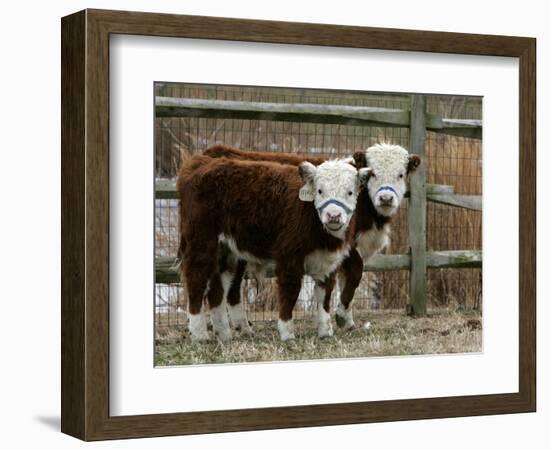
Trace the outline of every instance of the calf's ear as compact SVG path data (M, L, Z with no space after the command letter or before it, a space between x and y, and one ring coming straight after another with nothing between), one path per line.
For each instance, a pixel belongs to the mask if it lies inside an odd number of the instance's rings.
M372 169L367 167L365 167L358 170L358 175L357 173L359 189L361 189L360 190L367 186L367 183L372 171Z
M420 165L421 161L420 157L418 155L414 154L410 154L408 159L407 172L409 174L415 171L418 166Z
M358 151L353 154L353 158L355 163L356 168L361 169L359 168L367 167L366 153L363 151Z
M299 165L299 172L304 184L301 188L299 192L299 200L306 202L310 202L314 201L315 192L314 185L314 176L317 169L314 165L307 161L303 162Z

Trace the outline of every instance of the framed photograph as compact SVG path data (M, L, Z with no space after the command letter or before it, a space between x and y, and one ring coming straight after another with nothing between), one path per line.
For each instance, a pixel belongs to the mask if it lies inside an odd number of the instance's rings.
M526 412L536 409L536 282L535 39L529 38L96 10L87 10L62 18L62 432L86 440L176 435Z

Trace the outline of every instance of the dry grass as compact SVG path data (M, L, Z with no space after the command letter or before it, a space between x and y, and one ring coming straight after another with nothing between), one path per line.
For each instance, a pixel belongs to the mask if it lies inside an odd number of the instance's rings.
M155 349L155 365L160 366L217 363L235 363L269 361L307 360L361 357L477 352L481 352L482 345L481 315L477 312L446 309L434 310L427 318L411 318L404 315L402 311L379 311L368 314L371 325L369 331L362 328L346 332L336 328L333 338L318 339L312 320L296 320L296 341L291 343L282 343L279 339L275 321L254 322L255 336L249 337L235 333L232 342L221 343L214 340L204 344L192 343L184 327L173 327L158 330Z

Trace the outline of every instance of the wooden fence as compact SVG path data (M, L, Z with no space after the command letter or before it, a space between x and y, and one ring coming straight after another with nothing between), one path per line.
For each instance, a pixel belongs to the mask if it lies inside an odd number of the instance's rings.
M228 101L164 97L156 97L156 117L195 117L284 121L386 127L405 127L410 129L409 151L425 158L426 131L478 139L482 137L482 120L466 120L445 118L426 112L426 95L410 95L410 110L356 106ZM482 250L426 251L426 206L428 201L475 210L482 210L482 196L455 194L453 186L426 184L426 165L425 160L411 179L409 189L406 194L409 198L409 208L408 229L410 253L401 255L375 255L365 262L364 271L410 270L410 302L407 308L409 314L419 316L425 315L427 302L426 287L427 268L479 268L482 264ZM180 275L174 265L175 259L171 257L158 257L155 261L156 283L177 283ZM174 181L158 181L155 188L157 199L173 199L177 197Z

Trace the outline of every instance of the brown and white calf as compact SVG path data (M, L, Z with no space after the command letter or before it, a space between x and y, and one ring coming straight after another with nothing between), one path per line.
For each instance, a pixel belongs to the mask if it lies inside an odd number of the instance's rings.
M357 167L369 167L371 170L366 189L359 193L356 210L356 217L354 245L342 263L339 273L342 289L336 313L336 321L339 326L349 330L355 326L351 306L355 291L362 278L364 261L387 246L390 241L390 224L392 216L396 213L404 197L407 177L414 172L420 163L420 159L417 155L411 154L401 146L381 143L371 146L365 151L356 152L353 156ZM214 158L231 158L240 160L269 161L283 164L298 165L305 161L321 165L325 159L321 157L280 153L245 151L222 145L216 145L204 151L205 155ZM250 331L240 299L240 286L245 270L246 263L241 261L234 264L229 272L223 274L227 288L225 292L233 324L247 332ZM333 275L322 286L316 285L314 289L314 300L323 305L323 311L329 312L330 298L334 283ZM319 333L321 336L328 325L319 323Z
M363 168L359 170L347 162L340 160L325 161L317 166L303 161L299 166L211 157L201 155L192 157L183 163L178 176L177 187L180 199L180 249L182 280L185 280L189 298L189 328L192 338L199 341L208 339L207 325L202 306L204 295L208 299L214 331L221 340L228 339L231 335L223 293L223 278L219 273L228 271L228 260L220 250L223 244L236 258L264 267L273 265L278 282L280 307L278 326L282 341L294 338L292 314L301 286L303 274L310 275L321 287L349 253L355 238L355 218L353 214L359 193L366 183L370 169Z

